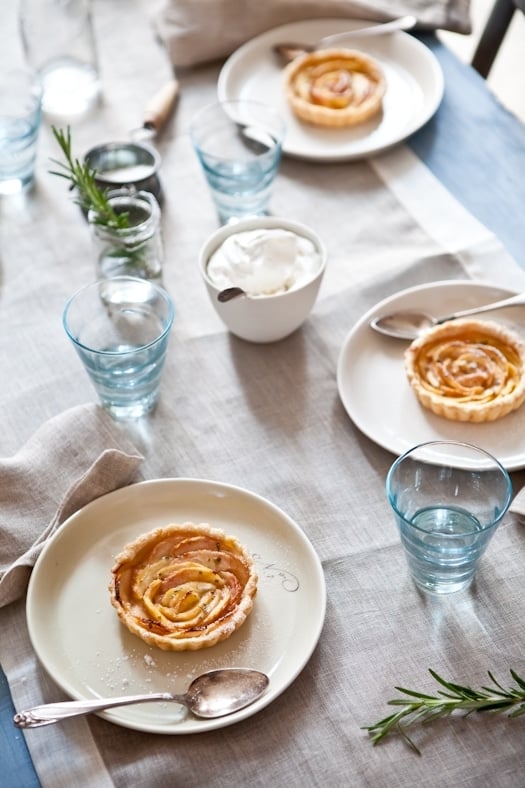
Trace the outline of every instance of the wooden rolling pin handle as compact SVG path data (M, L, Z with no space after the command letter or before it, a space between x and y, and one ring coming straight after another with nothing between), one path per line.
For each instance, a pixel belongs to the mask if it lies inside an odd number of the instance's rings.
M161 88L153 97L146 107L144 115L144 127L159 132L166 123L175 103L179 93L179 84L177 80L173 79Z

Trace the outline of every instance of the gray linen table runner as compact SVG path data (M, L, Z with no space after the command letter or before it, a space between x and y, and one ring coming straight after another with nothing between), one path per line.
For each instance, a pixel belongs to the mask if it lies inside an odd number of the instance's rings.
M319 165L285 159L276 182L272 211L308 223L328 244L329 264L318 302L304 327L284 342L266 346L247 344L227 334L212 309L197 270L198 249L216 226L215 214L185 130L194 109L213 98L218 67L206 67L184 76L178 113L159 144L163 158L161 174L166 196L162 215L166 256L164 281L176 304L176 319L157 411L145 422L126 429L130 441L145 458L140 470L145 479L184 477L228 482L258 493L282 508L304 530L323 564L328 599L326 620L318 645L305 668L287 690L263 711L234 726L192 736L155 735L120 727L98 718L80 719L25 734L43 788L78 788L180 786L382 786L519 785L525 764L521 721L475 718L438 723L416 733L425 756L417 758L399 738L373 749L362 727L386 715L395 684L433 691L427 667L458 681L484 681L489 669L505 682L510 667L523 671L522 603L524 531L514 514L509 514L485 556L476 584L464 595L438 600L419 594L411 583L384 491L384 478L394 456L363 436L348 419L337 393L336 368L341 345L358 318L378 301L408 286L477 276L511 287L523 286L523 273L481 227L465 241L468 218L404 147L372 161ZM0 314L0 349L4 370L0 403L5 419L0 444L2 456L13 454L49 418L96 397L62 331L59 315L73 289L94 278L94 257L86 225L60 181L47 174L47 156L56 154L48 127L42 132L37 189L25 205L1 205L2 307ZM151 45L149 28L136 22L145 7L130 2L119 26L114 24L118 0L100 6L98 24L106 101L96 119L74 129L78 151L137 126L138 106L170 72L164 52ZM0 657L18 709L65 696L36 660L26 629L24 599L0 609ZM132 37L142 63L120 62ZM440 229L425 218L422 203L457 243L445 243ZM523 473L513 475L517 490L523 482Z

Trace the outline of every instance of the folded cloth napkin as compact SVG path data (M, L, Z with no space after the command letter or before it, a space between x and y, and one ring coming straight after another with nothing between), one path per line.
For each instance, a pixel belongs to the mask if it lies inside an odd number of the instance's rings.
M443 29L461 33L471 33L470 11L470 0L372 0L274 0L161 0L161 4L155 10L154 17L158 33L168 50L173 65L187 67L227 56L242 44L257 35L280 25L304 19L338 17L384 21L409 14L415 16L420 27L428 30Z
M69 516L99 496L132 482L143 458L100 405L88 404L73 408L50 420L40 427L14 457L0 460L0 608L23 595L33 566L46 542Z
M509 511L517 514L520 518L525 519L525 486L515 496L509 508Z

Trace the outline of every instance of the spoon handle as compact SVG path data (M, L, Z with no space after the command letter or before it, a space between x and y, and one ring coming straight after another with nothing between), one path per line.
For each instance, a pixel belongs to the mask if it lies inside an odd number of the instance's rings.
M378 35L382 35L401 30L408 30L414 27L417 21L413 15L408 15L403 17L392 20L388 22L356 29L323 37L317 44L317 48L332 46L343 41L347 38L349 39L370 37Z
M67 701L40 705L17 713L13 716L13 721L16 727L25 729L39 727L52 724L71 717L79 716L115 707L154 701L174 701L184 705L184 696L164 692L160 693L141 694L101 699Z
M225 303L235 298L242 296L246 296L246 292L238 287L229 287L222 290L217 294L217 300L222 303Z
M437 319L437 325L447 321L482 313L513 306L525 305L525 294L519 294L514 296L482 306L462 310Z

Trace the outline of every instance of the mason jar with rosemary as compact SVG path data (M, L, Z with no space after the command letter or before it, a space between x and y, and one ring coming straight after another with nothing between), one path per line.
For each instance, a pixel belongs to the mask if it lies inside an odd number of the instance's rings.
M125 215L124 226L113 226L105 221L101 221L98 212L92 208L88 213L88 220L97 249L97 274L99 278L107 278L122 275L128 275L145 279L160 281L162 277L163 253L160 218L160 209L156 198L149 192L120 189L108 192L106 196L109 203L117 216Z

